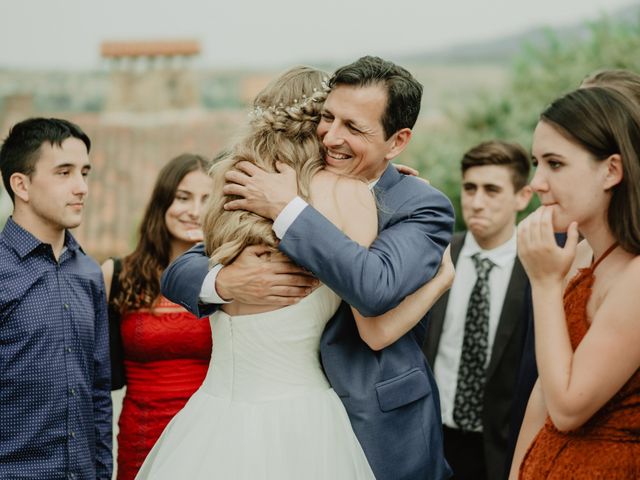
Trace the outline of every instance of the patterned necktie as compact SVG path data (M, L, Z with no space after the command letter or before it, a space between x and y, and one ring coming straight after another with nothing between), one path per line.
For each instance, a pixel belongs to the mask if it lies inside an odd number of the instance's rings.
M476 253L471 257L476 269L477 279L470 296L467 309L460 364L458 372L457 386L454 400L453 419L460 429L467 431L480 431L482 424L482 408L485 382L486 378L486 364L488 345L488 334L490 303L489 273L495 265L487 258L480 258L480 254Z

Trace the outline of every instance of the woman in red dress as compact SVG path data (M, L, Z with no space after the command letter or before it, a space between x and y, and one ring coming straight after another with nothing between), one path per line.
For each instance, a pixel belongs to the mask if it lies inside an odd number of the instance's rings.
M201 384L206 374L211 353L211 338L210 325L207 320L199 320L179 305L174 304L160 294L160 276L170 262L202 239L200 214L213 184L207 173L209 163L198 155L184 154L170 161L160 172L140 226L138 243L134 251L123 259L109 259L102 265L106 286L110 294L111 351L113 388L127 387L119 420L117 471L117 480L133 480L146 456L167 424Z
M542 115L534 134L532 153L537 170L531 184L543 205L518 227L519 256L531 280L539 377L532 392L516 447L510 479L631 479L640 477L640 299L637 290L640 279L640 112L634 104L616 91L597 86L573 92L555 101ZM567 231L567 243L563 249L555 244L553 231ZM586 240L578 245L579 235Z

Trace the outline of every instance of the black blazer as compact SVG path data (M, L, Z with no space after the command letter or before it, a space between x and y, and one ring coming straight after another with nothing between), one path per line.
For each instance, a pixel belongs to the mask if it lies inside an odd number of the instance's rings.
M521 264L516 256L498 324L488 367L483 410L483 434L486 465L489 480L501 478L504 472L512 404L526 331L527 311L530 304L524 300L528 286L528 280ZM441 335L449 296L447 291L432 309L423 351L433 369ZM465 239L465 232L454 234L451 244L452 261L456 264Z

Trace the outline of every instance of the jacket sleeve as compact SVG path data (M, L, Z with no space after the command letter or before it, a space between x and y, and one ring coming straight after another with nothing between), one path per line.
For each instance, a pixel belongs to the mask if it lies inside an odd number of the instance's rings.
M218 305L209 304L205 305L199 302L199 297L203 282L208 272L208 258L205 253L203 244L199 243L172 262L163 273L161 279L161 291L164 296L175 303L181 305L194 315L200 318L208 316L217 309Z
M368 249L350 239L311 206L306 207L289 228L280 244L280 249L296 262L309 270L347 302L365 316L377 316L397 306L403 299L432 278L438 270L444 250L450 242L454 218L452 204L442 193L425 184L414 196L407 192L407 200L393 212L392 220ZM409 185L410 190L416 190L415 183Z

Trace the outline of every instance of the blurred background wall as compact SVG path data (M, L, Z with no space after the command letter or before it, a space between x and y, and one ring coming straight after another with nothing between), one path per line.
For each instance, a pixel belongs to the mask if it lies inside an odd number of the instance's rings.
M4 65L0 54L0 137L4 138L12 124L30 116L56 116L70 119L86 130L93 142L91 157L94 167L90 179L90 195L83 222L75 233L88 253L100 261L111 255L121 255L131 250L142 211L159 168L175 155L188 151L212 158L229 143L245 120L251 98L275 75L292 64L255 67L210 67L202 64L203 44L192 38L156 38L133 41L104 40L93 53L99 60L99 69L18 68ZM550 100L576 87L586 74L602 68L629 68L640 72L640 7L635 3L558 27L537 27L481 41L463 43L443 48L384 56L410 69L425 87L422 110L410 147L397 161L416 167L431 183L445 192L457 207L459 195L459 160L466 148L491 138L519 141L527 148L539 113ZM11 211L11 203L0 186L0 227ZM330 72L343 62L306 62Z

